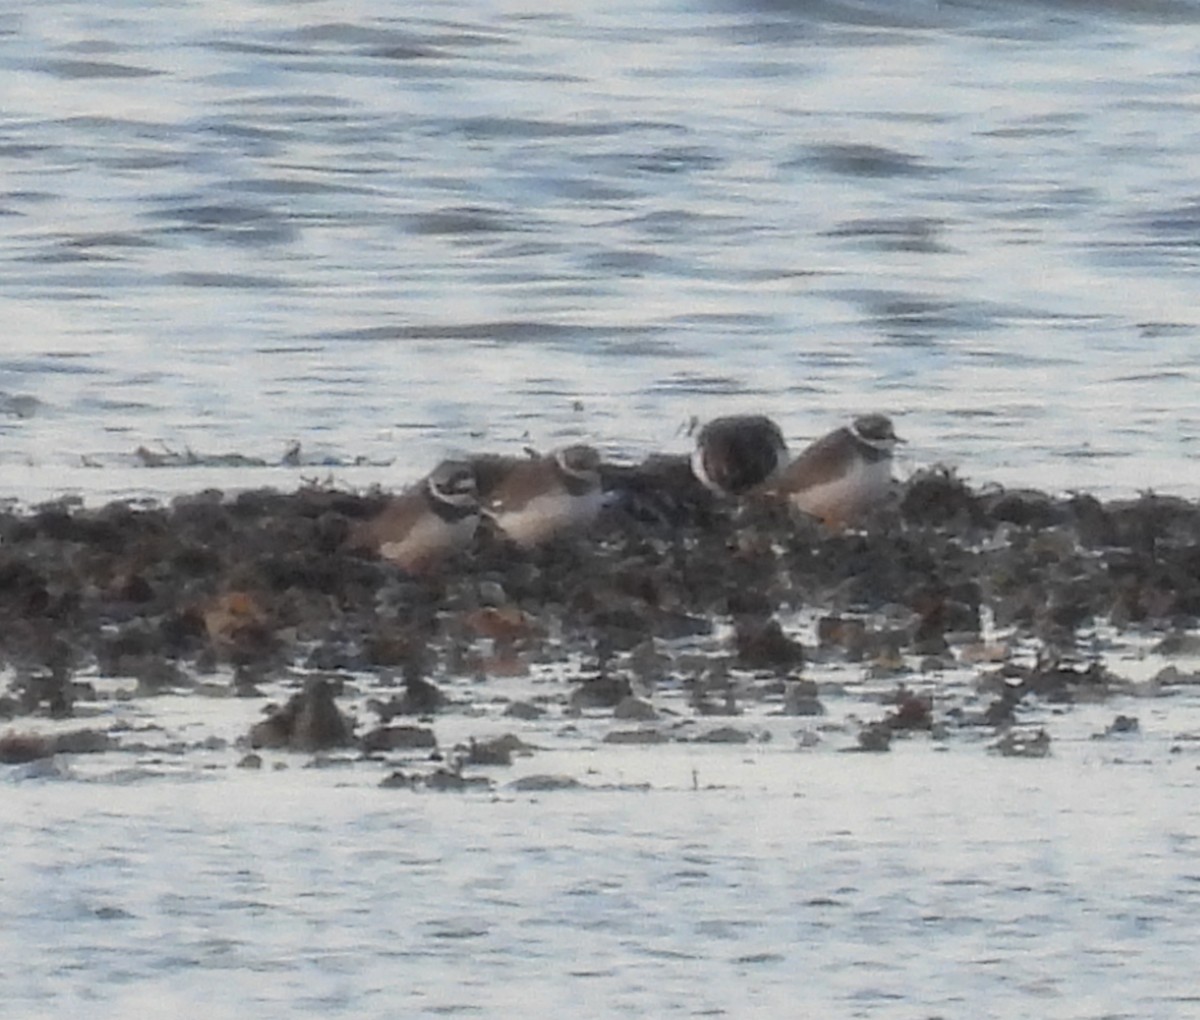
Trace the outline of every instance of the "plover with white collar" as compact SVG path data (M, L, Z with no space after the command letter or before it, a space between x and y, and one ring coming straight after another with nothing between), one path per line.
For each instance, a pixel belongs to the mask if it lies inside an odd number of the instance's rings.
M830 527L843 528L858 521L888 501L892 485L892 459L895 446L903 441L895 434L891 420L885 415L874 413L857 417L850 423L816 440L783 470L773 488L777 494L786 498L798 509L819 519Z

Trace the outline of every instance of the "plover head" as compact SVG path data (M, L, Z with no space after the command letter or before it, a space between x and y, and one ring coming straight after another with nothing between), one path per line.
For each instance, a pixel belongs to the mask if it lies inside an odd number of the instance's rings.
M905 441L896 435L890 418L882 414L872 413L856 417L849 427L850 434L862 444L880 452L890 455L897 444Z
M426 484L430 497L436 502L462 510L478 509L478 497L476 476L473 467L467 462L455 460L447 460L438 465L427 477Z
M600 455L593 446L582 444L576 444L556 450L553 455L555 463L566 479L586 484L589 488L599 484Z

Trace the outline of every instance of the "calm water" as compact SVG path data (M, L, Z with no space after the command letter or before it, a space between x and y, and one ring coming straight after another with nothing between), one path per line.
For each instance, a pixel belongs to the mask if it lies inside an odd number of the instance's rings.
M1200 246L1200 6L1192 3L704 0L606 4L497 2L12 0L0 12L0 462L6 492L30 500L72 490L91 499L326 476L352 484L405 482L447 452L589 437L615 456L686 446L685 422L733 410L766 410L797 444L863 408L891 411L910 442L905 468L945 460L973 479L1127 494L1145 486L1199 496L1195 273ZM562 768L651 789L456 799L379 790L372 770L239 773L234 751L178 760L167 750L42 780L14 770L0 790L7 849L0 857L0 999L22 1015L290 1016L553 1015L1189 1017L1195 1013L1196 766L1170 743L1196 727L1195 705L1157 702L1141 743L1100 753L1083 729L1048 762L1000 760L973 746L940 753L926 741L882 757L798 752L786 731L769 749L655 750L637 757L577 748ZM137 448L277 458L299 441L303 467L145 469ZM169 722L143 707L172 740L244 734L257 705L234 706L213 722L191 701Z

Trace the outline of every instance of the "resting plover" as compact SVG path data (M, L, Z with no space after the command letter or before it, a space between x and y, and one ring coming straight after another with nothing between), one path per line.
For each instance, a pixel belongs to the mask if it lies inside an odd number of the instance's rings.
M782 471L773 489L800 510L818 518L831 527L841 528L860 519L888 500L892 481L891 470L893 449L902 440L895 434L891 420L883 414L869 414L855 418L851 424L840 428L815 441Z
M422 573L434 569L445 557L469 544L474 536L480 517L476 478L472 466L464 461L448 460L441 463L419 483L395 497L376 517L363 523L352 533L350 541L353 547L374 549L380 556L393 562L412 573Z
M513 462L486 495L485 511L508 538L522 547L532 548L568 531L586 527L596 518L604 502L599 471L599 455L595 449L586 445L572 445L555 451L549 455Z
M779 426L768 417L760 415L736 415L713 419L699 431L691 460L692 473L708 489L720 496L739 496L767 482L786 465L787 446Z

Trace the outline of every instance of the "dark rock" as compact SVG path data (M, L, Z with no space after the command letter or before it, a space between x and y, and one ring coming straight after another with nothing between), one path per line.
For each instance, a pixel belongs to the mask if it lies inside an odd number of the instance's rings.
M496 737L481 741L471 738L464 762L469 765L485 766L490 765L511 765L513 754L530 754L530 748L512 733Z
M54 753L98 753L110 750L117 745L109 734L97 730L84 729L59 733L53 739Z
M985 516L998 523L1009 523L1028 528L1048 528L1063 522L1067 518L1066 510L1058 505L1046 494L1030 490L1009 490L987 495L982 500Z
M977 497L952 469L940 465L916 472L905 485L900 503L900 513L907 523L930 527L969 527L981 525L984 516Z
M54 740L45 735L28 733L8 733L0 737L0 763L9 764L21 764L52 756L55 752Z
M818 697L818 689L816 683L808 680L798 679L787 682L784 692L783 711L785 715L802 716L812 716L824 714L825 710Z
M865 725L859 732L856 750L866 752L885 752L890 750L890 744L893 732L892 727L885 722L876 722Z
M0 764L21 764L60 754L100 753L112 749L115 745L113 740L108 734L98 731L85 729L54 734L10 733L0 736Z
M905 730L929 730L933 727L931 699L916 695L902 687L896 693L894 701L896 706L894 711L883 722L894 731Z
M425 777L424 784L427 789L438 791L464 791L472 789L490 789L492 784L489 778L481 776L464 777L459 770L439 769Z
M746 744L754 738L751 733L734 727L724 726L700 734L691 739L694 743Z
M426 727L412 726L381 726L366 733L361 740L361 745L364 752L371 753L434 748L437 744L434 731Z
M510 789L519 792L552 792L561 790L581 788L582 784L575 778L563 775L538 774L522 777L508 784Z
M385 725L397 716L424 716L431 715L444 706L446 699L441 690L433 683L420 677L413 677L405 681L405 690L400 696L391 698L385 702L373 698L368 704L378 714Z
M817 622L818 645L823 650L834 648L840 650L849 661L860 661L867 653L870 645L866 623L861 619L833 615L819 618Z
M805 659L802 645L784 634L778 620L743 619L736 622L735 641L737 663L741 668L790 672L800 667Z
M658 714L651 704L631 695L624 698L613 707L613 719L639 721L651 721L657 718Z
M1004 757L1045 758L1050 754L1050 738L1044 729L1031 730L1020 730L1015 728L1004 732L1001 736L990 748Z
M638 730L625 730L611 731L604 736L602 742L608 744L635 745L649 745L665 743L669 739L656 729L640 729Z
M623 700L633 694L628 678L604 675L598 675L583 680L572 692L568 700L568 708L572 711L599 709L612 709Z
M308 752L352 745L354 741L351 725L337 708L331 683L323 678L310 678L300 693L292 696L284 707L271 713L267 719L253 726L248 736L251 748L282 748Z
M516 701L507 705L503 713L506 716L528 721L536 720L545 714L545 710L539 706L526 701Z

